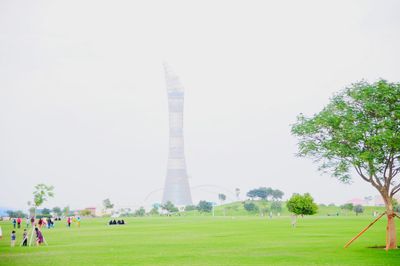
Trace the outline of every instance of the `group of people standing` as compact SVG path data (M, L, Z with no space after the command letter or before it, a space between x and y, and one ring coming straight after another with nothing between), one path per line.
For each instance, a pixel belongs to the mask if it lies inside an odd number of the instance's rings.
M67 217L67 225L70 229L72 222L73 224L73 222L77 224L78 227L80 227L81 222L81 218L79 216L75 217L74 216L72 217Z
M36 240L36 245L41 245L43 242L44 244L44 239L43 235L41 231L38 227L35 227L34 232L35 230ZM28 234L27 229L24 229L22 236L22 241L21 246L27 246L28 244ZM15 230L13 230L11 234L11 247L14 247L17 239L17 235Z
M28 246L28 233L27 228L31 227L35 231L31 234L35 233L36 239L36 245L40 245L46 243L44 237L42 233L42 227L46 227L49 229L55 227L55 221L61 221L61 218L43 218L35 219L35 216L30 218L26 218L26 228L23 230L21 246ZM17 234L16 229L21 229L22 218L18 217L12 219L13 229L11 233L11 247L14 247L17 240ZM67 227L70 228L72 223L76 223L79 228L81 223L81 218L73 216L71 217L66 217ZM2 239L2 230L0 226L0 239Z

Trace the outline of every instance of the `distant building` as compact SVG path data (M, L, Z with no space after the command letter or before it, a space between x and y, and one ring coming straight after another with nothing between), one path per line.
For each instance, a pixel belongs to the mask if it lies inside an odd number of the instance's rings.
M367 203L364 199L358 198L354 198L350 200L345 203L351 203L355 206L356 205L360 205L364 206L368 204Z

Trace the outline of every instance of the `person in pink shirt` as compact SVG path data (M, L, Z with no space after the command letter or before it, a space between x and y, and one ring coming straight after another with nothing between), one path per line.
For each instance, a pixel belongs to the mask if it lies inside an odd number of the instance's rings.
M17 227L20 228L21 228L21 224L22 220L19 216L17 219Z

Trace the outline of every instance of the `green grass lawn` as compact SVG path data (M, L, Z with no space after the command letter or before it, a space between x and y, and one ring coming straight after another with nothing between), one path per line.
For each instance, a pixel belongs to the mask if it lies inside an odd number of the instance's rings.
M11 224L8 220L0 222L3 230L3 238L0 242L0 265L160 265L325 265L400 265L400 250L387 252L381 249L367 247L385 244L385 219L379 222L347 249L343 249L343 245L369 223L374 218L365 216L357 217L324 217L318 216L299 219L297 228L291 228L289 217L262 218L258 217L187 217L158 217L128 218L125 226L108 226L105 219L84 219L80 228L66 228L64 221L57 223L54 229L43 231L49 245L38 247L19 247L22 231L17 229L18 246L9 248Z

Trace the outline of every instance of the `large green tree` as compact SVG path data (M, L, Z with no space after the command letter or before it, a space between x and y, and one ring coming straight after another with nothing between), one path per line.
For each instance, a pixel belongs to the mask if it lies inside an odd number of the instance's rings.
M292 197L287 201L286 205L288 210L296 215L302 215L300 216L307 215L312 215L316 213L318 209L317 205L314 201L312 197L309 193L305 193L304 195L296 194L296 193L292 195Z
M319 162L321 170L329 173L343 182L349 183L354 173L374 187L381 195L385 203L388 222L387 227L387 238L386 249L397 249L397 243L392 198L400 189L400 183L398 177L400 170L400 83L390 83L384 80L379 80L373 84L364 81L353 84L332 97L328 105L320 112L311 117L307 117L301 114L297 117L297 122L292 127L292 133L299 138L298 148L300 156L308 156Z

